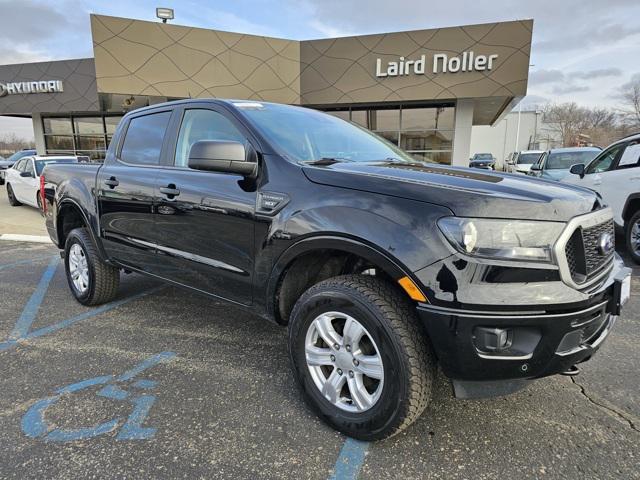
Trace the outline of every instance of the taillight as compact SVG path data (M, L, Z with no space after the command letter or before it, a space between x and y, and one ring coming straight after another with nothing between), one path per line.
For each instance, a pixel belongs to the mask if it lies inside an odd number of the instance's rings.
M41 204L43 212L44 213L46 213L47 205L46 207L45 194L45 177L43 173L40 177L40 192Z

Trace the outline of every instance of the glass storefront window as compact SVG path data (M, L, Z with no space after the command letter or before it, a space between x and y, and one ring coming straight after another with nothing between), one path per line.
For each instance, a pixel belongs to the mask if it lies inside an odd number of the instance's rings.
M407 152L418 160L423 161L434 162L444 164L451 164L451 159L452 151L426 151L424 152Z
M72 136L49 135L45 135L45 144L47 151L52 150L67 150L74 151L74 140Z
M67 117L65 118L52 117L48 117L43 119L43 128L45 134L68 135L73 134L71 119Z
M109 116L104 119L105 120L106 132L109 135L113 135L115 132L117 126L122 118L121 116Z
M398 132L396 131L376 131L375 133L389 141L395 145L398 145Z
M103 118L101 117L74 117L74 122L75 134L77 135L96 134L103 135L104 131Z
M42 118L45 137L46 154L69 154L84 155L93 160L99 160L104 159L108 145L122 116L102 116L95 115L91 116L49 117Z
M325 112L335 117L341 118L342 119L348 121L350 120L350 112L347 110L337 110L335 111L329 111Z
M368 128L367 115L367 110L352 110L351 113L351 121L357 124L366 128Z
M402 131L400 146L403 150L409 151L420 150L447 150L452 148L453 136L453 131Z
M400 130L400 109L380 109L378 110L369 110L370 123L369 128L374 131L379 131Z
M454 107L406 108L402 108L402 121L401 130L452 130L454 127Z
M78 136L76 140L77 140L77 148L81 150L96 150L105 149L105 139L103 135L98 136Z

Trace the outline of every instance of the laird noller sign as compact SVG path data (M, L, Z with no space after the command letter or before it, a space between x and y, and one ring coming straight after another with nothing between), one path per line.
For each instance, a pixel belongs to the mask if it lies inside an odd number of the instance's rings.
M49 93L59 93L63 92L63 83L59 80L45 80L43 81L11 82L4 83L0 82L0 97L3 97L7 95L24 94Z
M376 58L376 77L391 77L409 75L411 74L420 75L427 73L439 74L437 73L451 73L481 71L491 71L494 65L494 61L498 58L497 54L488 55L476 54L472 51L466 51L458 56L450 56L445 53L438 53L428 58L427 55L422 55L416 59L408 59L401 57L396 61L390 61L384 64L380 58Z

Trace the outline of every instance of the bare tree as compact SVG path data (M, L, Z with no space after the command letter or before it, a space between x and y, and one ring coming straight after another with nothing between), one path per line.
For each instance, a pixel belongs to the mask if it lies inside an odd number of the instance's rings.
M29 140L19 137L14 133L8 133L0 134L0 154L8 155L16 151L21 150L27 148L34 148L35 144L33 140Z
M635 128L640 128L640 73L633 76L632 80L621 87L621 98L624 103L622 110L628 123Z
M579 106L574 102L559 104L548 104L543 109L543 117L546 124L546 128L558 137L559 142L564 146L570 146L577 143L578 135L588 127L589 123L589 110Z

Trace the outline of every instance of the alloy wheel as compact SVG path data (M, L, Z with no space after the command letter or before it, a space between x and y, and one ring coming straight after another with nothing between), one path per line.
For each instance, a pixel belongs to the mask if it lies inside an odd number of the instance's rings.
M384 381L384 371L382 359L379 350L372 337L361 323L349 315L339 312L326 312L315 318L308 328L305 341L305 355L307 366L315 385L329 402L342 410L350 412L363 412L373 407L379 399L382 392Z
M87 258L83 249L79 244L75 243L71 247L69 251L69 274L74 286L79 293L83 294L89 289L89 268Z
M631 247L633 251L636 255L640 256L640 217L633 225L631 229L631 233L630 237Z

